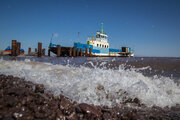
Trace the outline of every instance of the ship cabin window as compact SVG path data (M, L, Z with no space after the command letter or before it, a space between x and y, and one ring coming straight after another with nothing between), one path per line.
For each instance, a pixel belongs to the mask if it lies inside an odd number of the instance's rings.
M100 46L101 48L101 43Z
M104 45L101 46L104 47Z
M97 33L96 38L100 38L100 35L98 34Z
M99 45L100 44L97 44L97 48Z
M104 38L104 36L101 36L101 38Z

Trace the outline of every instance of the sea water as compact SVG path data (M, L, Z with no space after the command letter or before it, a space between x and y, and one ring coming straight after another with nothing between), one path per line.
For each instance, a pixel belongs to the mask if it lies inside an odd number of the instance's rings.
M52 92L56 96L62 94L79 103L85 103L97 105L102 105L111 107L117 104L121 104L122 103L130 98L132 99L137 98L145 105L150 107L155 105L160 107L171 106L175 106L176 104L180 104L180 88L179 84L180 78L180 58L144 58L140 57L134 58L121 58L113 57L115 58L99 57L87 58L83 57L75 58L64 57L66 58L46 57L39 58L35 57L18 57L14 58L1 56L0 61L0 74L11 75L23 78L27 81L31 81L37 83L44 84L47 90Z

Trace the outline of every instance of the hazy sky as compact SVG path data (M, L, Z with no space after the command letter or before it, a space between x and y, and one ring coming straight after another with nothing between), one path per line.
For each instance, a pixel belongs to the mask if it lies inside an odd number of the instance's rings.
M11 40L19 40L26 52L30 46L33 50L36 47L38 42L42 42L44 47L47 49L53 32L57 35L53 38L53 42L65 46L72 46L74 42L79 42L86 43L87 37L90 36L95 35L97 30L100 30L102 21L104 24L104 31L109 35L110 48L119 48L122 46L129 46L133 48L135 52L135 55L144 56L173 56L180 57L180 0L0 0L0 49L4 49L11 44ZM79 38L78 36L78 32L80 32Z

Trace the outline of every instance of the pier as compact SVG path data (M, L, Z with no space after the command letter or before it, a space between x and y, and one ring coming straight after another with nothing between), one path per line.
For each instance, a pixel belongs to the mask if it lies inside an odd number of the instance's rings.
M81 47L80 51L79 48L73 47L61 47L59 44L58 47L49 47L48 54L48 56L50 56L50 52L51 52L57 55L57 57L127 57L132 53L128 52L128 51L126 47L124 47L124 51L118 53L122 56L118 56L117 54L113 53L108 53L110 54L106 56L102 56L98 55L100 56L94 55L92 54L92 50L93 49L89 48L90 49L86 48L84 53Z
M58 47L49 47L48 54L49 57L51 53L51 52L57 55L57 57L84 57L82 56L87 57L91 57L92 56L91 52L86 52L88 51L88 48L85 53L84 53L82 49L79 50L78 47L76 50L76 47L61 47L59 44ZM91 49L89 49L89 51L91 51Z

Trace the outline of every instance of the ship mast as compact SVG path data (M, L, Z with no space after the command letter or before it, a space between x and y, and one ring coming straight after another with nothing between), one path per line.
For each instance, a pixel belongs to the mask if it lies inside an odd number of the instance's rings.
M103 23L101 23L101 32L103 35Z
M53 35L53 33L51 37L50 43L52 43Z

